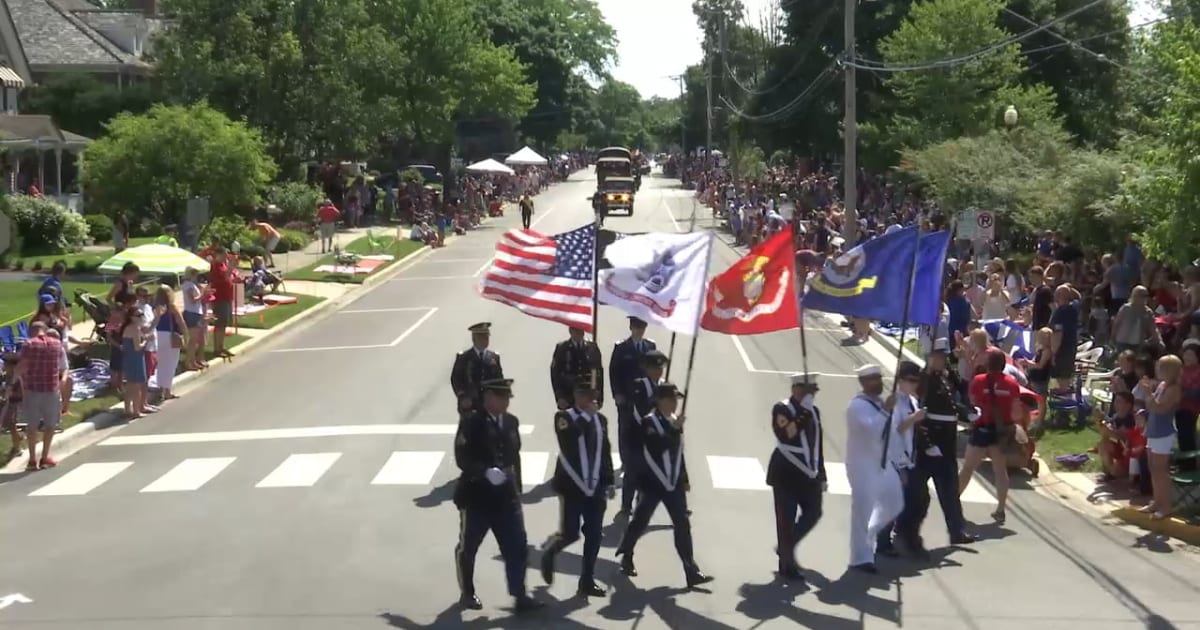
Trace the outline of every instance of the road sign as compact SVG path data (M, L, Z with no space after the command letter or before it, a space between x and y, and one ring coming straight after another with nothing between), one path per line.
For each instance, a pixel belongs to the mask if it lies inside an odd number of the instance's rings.
M976 217L977 211L973 209L968 209L961 212L960 213L955 224L955 238L963 240L975 241L977 230Z
M994 240L995 236L995 215L990 211L975 211L975 240L990 242Z

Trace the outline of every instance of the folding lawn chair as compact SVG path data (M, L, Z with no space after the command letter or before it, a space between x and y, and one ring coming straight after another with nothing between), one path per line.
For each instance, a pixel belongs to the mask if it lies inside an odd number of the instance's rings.
M17 348L17 343L11 326L0 327L0 350L8 352L9 351L15 351Z
M1187 515L1200 510L1200 470L1192 471L1174 471L1171 476L1174 496L1172 504L1176 512L1182 515ZM1195 450L1177 453L1173 456L1173 462L1177 463L1181 461L1200 459L1200 450Z
M18 344L22 343L30 338L30 332L28 323L23 320L18 322L17 327L16 340Z

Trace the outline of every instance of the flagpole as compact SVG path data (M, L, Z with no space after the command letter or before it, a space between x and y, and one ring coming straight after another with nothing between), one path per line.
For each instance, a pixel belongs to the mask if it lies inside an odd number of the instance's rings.
M669 381L670 374L671 362L673 359L673 354L676 343L677 334L672 331L669 348L667 368L664 377L665 380Z
M685 396L679 416L686 416L686 411L690 395L690 385L693 372L695 355L700 331L700 321L705 308L698 308L697 313L691 347L689 352L688 367L685 378L684 387ZM708 274L711 263L712 238L710 234L707 246L705 278L708 278Z
M593 272L593 294L592 335L592 341L598 345L598 323L599 301L599 278L600 248L599 235L600 227L599 218L594 220L594 249Z
M914 246L914 252L910 264L909 282L906 288L900 339L896 362L896 373L903 358L904 343L907 329L911 306L911 302L917 270L917 263L920 255L921 229L919 224L916 229L916 242ZM886 469L888 462L888 454L892 430L892 416L889 412L885 425L883 452L881 459L881 468ZM895 396L897 390L898 380L893 377L891 396Z

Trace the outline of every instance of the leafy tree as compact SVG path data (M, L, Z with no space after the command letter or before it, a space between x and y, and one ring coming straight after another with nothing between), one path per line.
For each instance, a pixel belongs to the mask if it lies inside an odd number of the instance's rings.
M599 87L596 94L596 108L600 115L598 132L589 139L590 143L595 146L619 145L624 146L638 146L644 143L640 112L642 101L639 93L633 86L610 78Z
M188 198L207 197L215 214L227 214L252 208L258 202L260 192L275 174L276 169L258 132L241 122L235 122L206 104L187 107L157 105L143 115L121 114L108 124L106 135L92 144L84 155L83 185L91 205L109 213L126 210L161 223L176 223L182 218Z
M153 83L143 82L134 83L121 87L99 80L92 75L77 74L51 76L45 81L23 91L20 100L21 113L49 115L62 128L89 137L96 137L102 134L106 123L121 112L142 113L159 100L156 87Z

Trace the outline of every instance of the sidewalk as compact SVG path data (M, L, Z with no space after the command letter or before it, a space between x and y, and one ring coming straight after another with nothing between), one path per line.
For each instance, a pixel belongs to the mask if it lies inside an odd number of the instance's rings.
M273 255L275 269L283 274L308 266L316 262L322 256L327 254L321 254L321 243L319 239L314 239L304 249L295 251ZM395 236L397 232L396 226L391 225L343 229L339 229L334 238L334 245L343 249L351 242L361 237L366 236L369 231L381 236ZM289 290L292 283L289 282Z
M1040 494L1063 502L1077 511L1087 513L1099 519L1114 519L1156 534L1169 537L1191 545L1200 546L1200 526L1176 517L1156 521L1139 511L1139 507L1132 504L1119 482L1112 487L1098 483L1098 473L1093 473L1053 470L1050 464L1039 457L1041 464L1040 477L1030 480L1030 485ZM871 338L894 355L900 350L898 340L871 328ZM905 348L903 357L922 366L925 361Z

